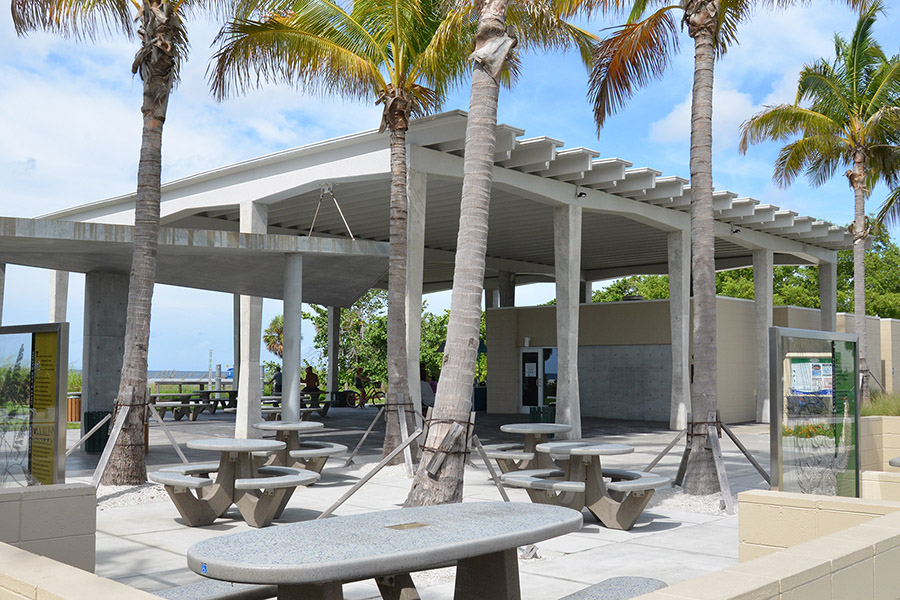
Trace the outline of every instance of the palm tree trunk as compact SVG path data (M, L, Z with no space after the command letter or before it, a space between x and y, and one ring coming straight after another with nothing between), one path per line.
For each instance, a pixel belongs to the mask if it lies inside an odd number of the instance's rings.
M167 105L174 79L174 60L171 54L159 49L159 38L165 34L172 9L170 2L152 8L145 4L142 16L142 46L137 54L133 70L140 70L143 81L142 138L138 170L135 212L133 261L130 275L123 362L119 391L115 403L116 411L125 406L131 407L100 483L107 485L138 485L146 483L146 466L143 434L147 401L147 373L152 294L155 278L160 219L162 133L167 111Z
M477 61L474 67L466 136L461 210L450 312L443 363L430 430L423 451L423 455L405 506L418 506L462 501L465 454L453 453L448 455L436 479L430 478L424 469L454 422L467 424L469 419L479 338L489 210L495 149L499 82ZM508 0L488 0L482 8L476 39L476 52L489 43L505 36L505 19Z
M406 335L406 298L408 233L407 228L408 216L406 129L405 125L391 127L391 195L390 218L390 244L388 294L387 339L388 390L386 398L387 408L386 429L383 446L383 457L399 445L401 434L398 416L399 406L403 405L407 415L408 432L414 423L414 417L410 403ZM403 461L403 456L399 455L394 459L393 465Z
M854 155L854 168L849 180L854 190L855 203L853 231L854 299L854 320L855 330L858 336L858 354L861 379L860 399L863 404L870 402L870 391L869 370L867 362L867 338L865 280L865 249L868 232L866 224L865 203L867 192L866 186L867 166L865 156L860 152Z
M706 422L709 414L717 411L717 370L716 313L712 168L712 110L715 52L714 43L720 6L718 0L689 0L686 14L690 34L694 41L695 51L690 160L692 201L691 225L692 233L692 268L694 292L694 317L693 326L694 376L692 388L692 421L699 424L693 425L691 451L684 480L684 490L689 494L706 495L716 492L719 488L711 451L706 446Z

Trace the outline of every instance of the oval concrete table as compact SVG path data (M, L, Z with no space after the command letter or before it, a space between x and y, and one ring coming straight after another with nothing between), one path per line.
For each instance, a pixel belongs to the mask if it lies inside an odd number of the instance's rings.
M900 467L900 457L896 457L889 460L889 465L895 467Z
M400 575L390 580L378 580L380 587L396 588L389 581L404 581L407 588L412 585L407 573L457 564L455 599L512 600L520 597L516 548L579 530L582 525L582 513L562 507L517 503L495 503L479 502L407 508L280 525L273 528L214 537L196 543L187 550L188 568L207 577L228 581L278 585L278 599L330 600L342 599L341 584L350 581Z
M275 440L284 442L285 446L283 449L276 451L276 464L285 465L289 465L289 451L301 449L299 434L319 430L324 428L324 423L315 421L302 421L265 421L252 424L252 428L263 431L275 431Z
M222 516L235 501L234 483L236 479L250 478L258 476L252 457L252 452L270 452L281 450L286 446L282 441L258 439L205 438L188 441L185 445L190 449L220 452L219 466L214 484L208 491L204 490L203 497L215 512L217 517Z
M535 457L532 461L520 464L519 469L551 468L555 466L548 456L537 454L535 450L536 445L547 442L550 434L568 433L572 429L571 425L552 423L515 423L511 424L501 425L500 430L505 433L521 434L525 436L523 451L527 453L534 453Z

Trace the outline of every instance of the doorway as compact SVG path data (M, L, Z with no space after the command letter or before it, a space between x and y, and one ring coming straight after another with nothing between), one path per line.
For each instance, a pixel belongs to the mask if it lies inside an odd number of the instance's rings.
M527 413L531 407L547 406L556 402L556 397L558 374L557 348L553 347L529 348L520 349L520 412Z

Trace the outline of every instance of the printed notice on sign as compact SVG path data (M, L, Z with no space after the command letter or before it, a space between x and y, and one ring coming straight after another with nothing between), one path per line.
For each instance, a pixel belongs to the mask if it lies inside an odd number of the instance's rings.
M55 465L56 414L57 398L57 364L58 332L41 332L34 333L33 342L32 377L33 382L30 468L32 476L43 484L52 484L54 479Z

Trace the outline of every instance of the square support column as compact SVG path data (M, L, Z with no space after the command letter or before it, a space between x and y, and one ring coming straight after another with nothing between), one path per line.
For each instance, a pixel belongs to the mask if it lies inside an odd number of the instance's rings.
M240 373L238 387L238 398L235 428L235 438L243 439L261 437L261 431L252 428L251 424L261 421L261 391L260 359L262 324L262 309L263 299L259 297L240 295ZM267 230L267 221L268 205L254 202L244 202L240 208L240 233L251 233L264 234Z
M491 287L493 282L488 282L486 279L483 285L484 291L484 306L485 310L492 308L496 308L500 306L499 295L499 290L495 287Z
M327 325L328 329L327 346L328 372L327 370L327 387L329 394L329 398L335 403L337 399L335 395L340 389L339 372L340 334L341 312L341 307L336 307L332 306L327 308Z
M592 302L592 282L586 281L581 281L579 287L579 302L583 304L590 303Z
M672 370L672 378L670 402L670 429L675 430L684 429L687 425L687 414L690 404L690 312L691 308L690 295L691 251L689 230L667 233L670 312Z
M499 271L498 276L499 307L515 307L516 274L508 271Z
M118 393L124 354L124 341L128 299L129 278L128 274L90 272L85 275L84 304L84 336L82 362L82 411L112 411L114 401Z
M283 312L282 420L296 422L300 421L301 363L301 326L303 259L302 254L288 254L285 261Z
M420 377L421 330L424 272L425 228L426 217L427 173L414 169L408 169L407 180L408 209L407 278L406 285L407 361L408 385L410 400L420 415L422 411ZM416 420L418 426L423 425L417 415Z
M773 324L773 252L769 250L753 250L753 273L755 297L755 320L757 355L757 388L756 421L760 423L768 423L770 419L769 329Z
M0 324L2 324L2 311L5 287L6 267L6 263L0 263Z
M239 382L241 346L241 337L240 333L241 329L241 309L240 294L233 294L233 368L232 389L238 389Z
M573 426L567 437L571 439L581 439L581 416L578 374L579 288L581 277L582 207L568 205L554 208L554 255L557 303L556 307L558 363L557 398L556 421Z
M819 288L821 329L824 331L836 331L837 287L837 266L836 262L823 262L818 265L818 274Z
M54 270L50 272L50 291L49 322L53 323L66 321L67 306L67 298L69 275L68 271L58 271Z

